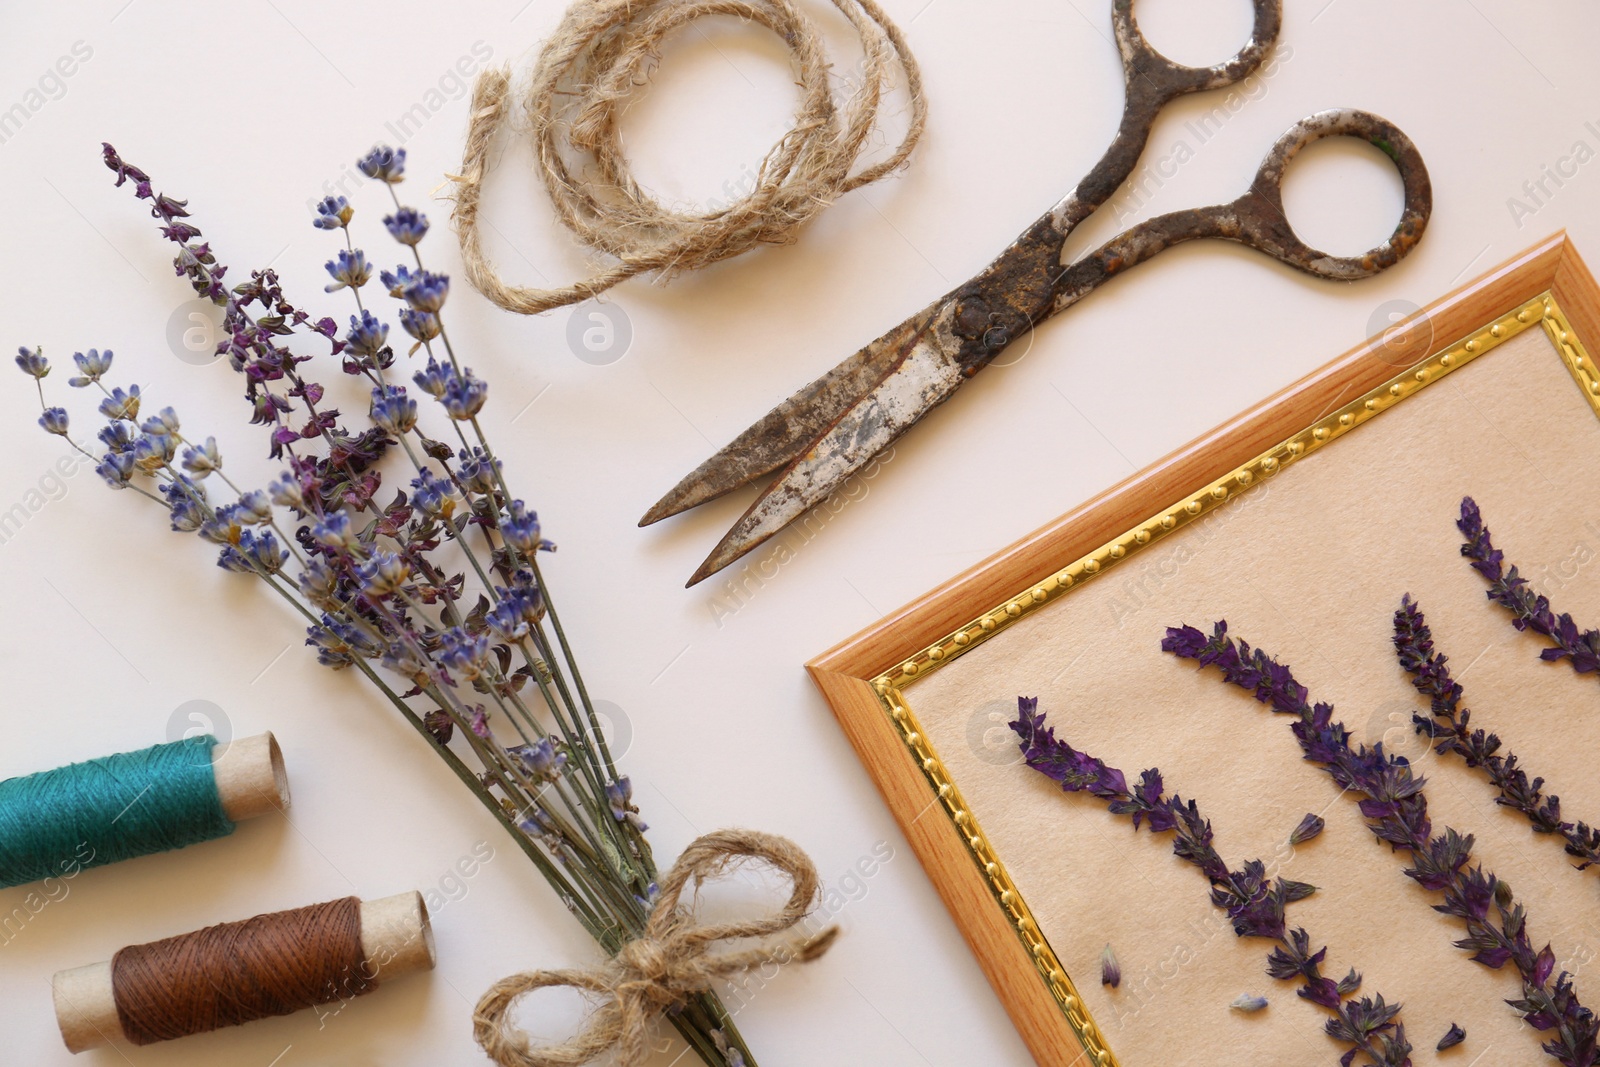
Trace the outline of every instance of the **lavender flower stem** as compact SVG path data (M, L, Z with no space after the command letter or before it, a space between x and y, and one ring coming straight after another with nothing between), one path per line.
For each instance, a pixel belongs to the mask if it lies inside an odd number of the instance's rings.
M160 221L162 235L179 247L173 263L198 294L224 309L226 332L217 349L242 377L255 422L270 435L270 455L290 467L266 492L244 492L224 473L213 440L197 446L177 434L177 415L167 412L139 426L140 388L108 392L100 381L111 365L111 352L76 353L74 387L101 386L107 453L96 469L110 484L164 502L138 482L153 478L178 532L193 532L220 548L219 566L261 578L301 616L322 663L335 669L354 665L430 744L514 838L592 937L610 954L639 932L653 902L655 869L627 778L619 776L566 634L549 603L534 553L545 548L534 513L514 497L478 419L487 386L462 367L439 317L449 278L424 271L416 244L428 230L425 217L400 205L393 186L403 171L403 152L369 156L362 170L383 176L398 210L385 224L397 241L411 248L420 273L383 274L384 285L406 302L400 324L423 345L438 337L451 373L433 361L414 380L441 404L463 449L459 460L422 433L404 387L389 386L388 326L367 310L359 290L373 269L350 239L348 201L331 197L318 207L318 228L345 230L342 249L328 267L337 288L351 288L358 314L343 340L332 318L315 321L287 301L274 270L259 270L231 288L183 202L153 191L149 177L105 146L104 161ZM312 331L329 340L334 357L349 349L343 369L375 384L368 426L351 431L298 367L312 357L292 351L282 337ZM668 1018L711 1067L754 1064L748 1048L715 993L693 994ZM397 444L417 474L413 494L380 506L381 460ZM483 590L478 606L462 612L468 579L429 557L442 541L455 541ZM549 730L520 692L524 673L534 680L555 724ZM496 709L525 744L507 749L495 735L486 705ZM38 351L23 349L16 362L38 382L50 369ZM66 409L45 408L38 422L47 432L67 436ZM210 504L203 479L211 473L240 499ZM482 771L473 773L449 744L456 730ZM482 530L488 555L479 555L466 529L468 519ZM288 536L273 507L291 511L299 526ZM379 665L412 686L404 696L378 672ZM290 558L301 566L294 580L278 576ZM526 669L511 673L508 660L518 652ZM171 462L181 446L185 472ZM456 515L457 495L468 513Z
M599 750L610 775L615 778L617 773L603 732L600 728L594 709L552 599L547 594L546 603L553 628L576 686ZM540 588L546 588L540 568L536 560L528 560Z
M619 779L609 748L556 612L536 560L529 559L538 586L544 594L546 607L567 665L573 676L594 742L605 765L608 781L616 783ZM709 994L699 994L691 1001L687 1013L701 1016L701 1025L720 1029L741 1057L753 1063L753 1057L729 1014L717 998ZM633 844L633 851L644 866L646 878L653 884L657 873L650 848L642 833L629 822L622 830ZM675 1025L709 1064L722 1057L697 1028L680 1025L675 1018ZM508 501L512 498L486 436L477 420L472 418L474 433L490 461L489 465ZM439 322L440 337L452 366L459 371L461 367L441 318ZM552 675L572 708L561 671L555 670ZM424 268L420 250L413 244L412 249L418 269ZM398 208L400 202L391 184L388 189ZM469 447L457 424L457 430L464 447ZM555 661L547 656L553 667Z
M591 787L599 823L606 826L620 854L626 854L621 841L616 839L616 835L625 831L619 830L615 820L609 819L604 800L604 789L600 782L601 771L595 761L594 748L575 733L576 723L569 727L568 716L561 710L564 706L536 664L534 656L524 639L517 646L569 748L579 756L577 765ZM646 863L645 868L636 874L636 888L644 889L655 877L655 870Z
M533 791L532 785L515 765L502 754L489 747L486 760L496 766L498 779L506 792L513 792L513 781L518 790L529 796ZM568 849L584 868L592 869L605 862L590 849L576 830L564 820L556 818L554 822ZM533 743L500 695L496 686L492 684L488 687L489 695L526 743ZM610 897L613 908L620 902L631 909L633 901L611 891L609 879L595 879L594 888L603 895ZM475 748L485 747L477 740L469 722L465 718L465 709L455 704L463 728ZM557 789L557 793L577 826L584 823L565 791ZM424 607L402 588L396 595L416 611L422 611ZM447 699L443 688L436 684L432 695L443 707ZM610 832L611 821L599 818L595 824ZM626 876L629 872L617 872ZM395 623L399 629L399 619Z
M546 590L545 603L551 623L578 692L582 709L588 721L587 736L593 739L593 746L603 761L609 781L616 781L618 776L607 741L560 622L556 608L548 593L548 588L536 560L528 560L539 588ZM626 834L643 866L646 880L652 882L657 878L657 872L649 846L642 833L630 823L619 826L619 831ZM553 676L575 719L579 705L573 702L561 672L556 672ZM541 624L536 621L531 629L548 659L552 650Z
M1562 819L1559 796L1542 794L1543 778L1529 778L1513 753L1498 755L1502 740L1494 734L1470 728L1471 712L1460 704L1464 689L1450 674L1447 656L1436 653L1424 615L1408 595L1394 615L1394 643L1401 666L1412 676L1412 685L1430 701L1433 720L1419 714L1412 716L1417 732L1435 741L1437 752L1458 754L1469 767L1479 768L1497 791L1496 803L1522 813L1535 833L1559 835L1566 841L1566 853L1583 861L1575 866L1581 871L1600 862L1600 832L1583 822L1573 823Z
M1354 969L1339 983L1321 974L1327 948L1311 951L1311 939L1304 929L1289 929L1286 922L1287 905L1312 895L1313 886L1269 877L1260 859L1248 861L1239 870L1230 870L1214 847L1211 823L1202 816L1195 801L1167 795L1161 773L1154 768L1144 771L1137 786L1130 788L1124 773L1058 739L1037 708L1037 698L1019 698L1019 718L1011 723L1027 765L1060 784L1065 792L1087 792L1107 803L1112 814L1130 816L1136 832L1142 821L1153 835L1174 832L1173 853L1203 873L1212 887L1211 902L1229 916L1236 936L1268 939L1277 945L1268 957L1268 974L1282 981L1304 981L1297 995L1333 1013L1324 1028L1328 1036L1350 1047L1341 1058L1341 1067L1349 1067L1359 1053L1374 1067L1410 1067L1410 1046L1402 1023L1396 1021L1402 1005L1386 1003L1381 995L1352 1000L1362 981Z
M1333 707L1327 703L1308 704L1306 688L1297 682L1288 667L1228 636L1226 622L1217 622L1210 637L1189 626L1170 628L1162 644L1164 651L1219 669L1226 681L1251 693L1277 713L1293 717L1291 728L1307 759L1322 766L1340 787L1361 796L1360 807L1374 835L1395 850L1407 852L1413 865L1404 873L1427 890L1444 893L1444 902L1435 909L1463 920L1469 935L1454 944L1473 953L1472 960L1494 970L1512 962L1523 983L1523 998L1509 1002L1535 1030L1556 1032L1541 1048L1565 1067L1591 1067L1600 1061L1600 1019L1578 999L1571 975L1563 971L1551 984L1556 961L1549 945L1536 952L1527 931L1525 908L1514 902L1509 887L1480 866L1468 869L1474 839L1447 827L1435 838L1421 778L1415 777L1407 760L1384 753L1381 746L1352 745L1347 728L1332 719ZM1490 917L1491 905L1499 919Z
M512 834L521 849L529 856L552 883L568 887L567 900L575 901L574 892L567 880L538 850L536 845L512 825L500 805L448 747L440 743L429 733L419 717L365 661L357 659L354 663L361 671L445 759L453 772L468 786L484 805ZM291 593L271 576L260 575L264 583L314 626L321 626L320 620ZM579 917L591 934L600 940L599 931L604 928L593 911L585 905Z
M1546 638L1554 647L1541 651L1540 658L1548 663L1567 658L1573 670L1580 674L1600 672L1600 631L1591 629L1581 631L1568 613L1554 614L1547 596L1536 594L1514 565L1505 569L1503 553L1492 544L1489 529L1484 525L1479 508L1470 496L1462 499L1457 526L1466 539L1460 553L1473 561L1471 566L1487 580L1490 587L1485 596L1512 613L1513 626L1520 631L1531 630Z

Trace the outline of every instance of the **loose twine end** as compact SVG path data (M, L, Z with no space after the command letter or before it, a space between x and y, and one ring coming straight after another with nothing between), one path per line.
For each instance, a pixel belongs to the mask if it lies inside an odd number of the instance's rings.
M861 83L850 95L843 122L828 80L829 65L821 32L787 0L577 0L543 48L524 99L540 174L559 219L581 243L618 261L585 281L554 290L505 283L483 251L478 229L481 182L491 168L488 157L510 109L511 71L503 66L483 71L475 84L462 163L456 176L453 220L469 281L497 306L521 314L533 314L581 301L642 272L665 274L702 268L762 244L790 243L804 224L844 193L889 174L905 163L925 129L926 105L919 69L900 30L873 0L830 0L850 21L862 42ZM631 174L620 143L619 116L630 94L646 82L664 39L690 21L710 15L733 15L773 30L793 55L804 99L793 126L764 159L753 190L732 205L698 215L673 211L644 193ZM878 119L882 98L892 84L896 65L903 72L911 110L906 134L883 161L851 174ZM569 167L569 155L584 159L582 178Z
M691 843L662 881L659 895L641 936L625 944L613 959L596 968L526 972L500 980L481 998L474 1015L475 1037L488 1056L502 1067L581 1067L609 1052L619 1067L636 1067L646 1059L651 1021L720 981L772 964L814 961L827 952L841 932L833 925L812 936L779 938L809 915L821 887L814 865L798 846L784 838L752 831L728 830L706 835ZM786 905L768 916L741 922L700 925L679 903L690 881L698 885L739 863L757 861L788 877L793 887ZM602 999L581 1032L562 1044L536 1047L509 1020L517 1000L537 989L568 986ZM711 953L714 943L755 938L766 940L750 946Z

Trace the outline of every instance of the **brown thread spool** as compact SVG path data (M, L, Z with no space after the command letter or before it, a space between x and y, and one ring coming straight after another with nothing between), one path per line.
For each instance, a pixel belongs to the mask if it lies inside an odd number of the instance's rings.
M381 982L432 968L437 960L431 926L421 895L415 891L369 902L351 898L226 924L120 951L113 960L56 973L52 984L57 1020L67 1049L75 1054L119 1039L142 1045L344 1000L372 991Z

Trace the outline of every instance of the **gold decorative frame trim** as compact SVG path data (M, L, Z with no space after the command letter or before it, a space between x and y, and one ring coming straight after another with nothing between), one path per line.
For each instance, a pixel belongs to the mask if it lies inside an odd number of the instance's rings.
M1073 1031L1097 1067L1118 1067L1117 1059L978 822L919 723L904 693L911 685L992 638L1013 623L1051 603L1218 508L1536 324L1540 323L1594 412L1600 418L1600 373L1551 292L1546 291L1304 428L1185 499L1181 499L1044 579L1031 583L869 682L874 692L962 839Z
M943 765L922 735L906 694L909 686L1025 615L1170 532L1160 521L1170 516L1174 530L1394 404L1393 385L1406 395L1425 384L1414 379L1419 368L1432 381L1537 321L1547 330L1566 366L1600 416L1600 375L1577 337L1600 354L1600 287L1567 235L1557 232L1441 297L1385 334L1357 346L1193 440L807 661L808 670L1026 1045L1041 1067L1098 1067L1116 1062ZM1432 353L1434 357L1397 378L1396 351ZM1441 353L1434 339L1463 339Z

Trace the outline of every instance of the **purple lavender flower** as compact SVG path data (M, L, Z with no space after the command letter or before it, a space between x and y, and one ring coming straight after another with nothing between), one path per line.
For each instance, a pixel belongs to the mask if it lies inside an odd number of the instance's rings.
M1315 893L1313 886L1280 878L1270 879L1261 860L1252 860L1231 871L1214 848L1212 826L1200 813L1195 801L1166 795L1161 773L1154 768L1144 771L1137 786L1129 790L1125 774L1058 738L1037 707L1037 698L1018 698L1018 719L1010 724L1028 766L1060 784L1065 792L1085 792L1107 802L1110 813L1129 816L1136 831L1143 821L1152 834L1174 833L1173 853L1201 871L1210 883L1212 905L1227 912L1237 937L1259 937L1277 942L1267 961L1267 973L1278 980L1303 982L1296 994L1334 1013L1325 1025L1325 1033L1350 1047L1340 1060L1343 1067L1349 1067L1359 1053L1377 1067L1409 1067L1411 1047L1397 1018L1400 1004L1387 1005L1381 996L1351 1000L1362 980L1354 969L1340 982L1321 974L1327 948L1312 951L1307 931L1287 928L1286 907Z
M50 407L45 409L39 420L39 425L49 433L55 435L65 436L69 433L70 423L67 411L60 407Z
M422 270L408 275L403 267L398 274L404 276L403 282L398 275L396 281L400 296L416 311L436 314L441 311L449 291L449 278L445 275Z
M605 790L613 817L619 822L626 823L632 826L641 833L648 829L638 814L639 810L632 800L632 790L631 781L628 776L622 776L614 782L606 783Z
M420 273L415 273L405 266L401 265L396 267L394 271L381 271L379 277L389 296L399 299L404 299L406 292L413 282L420 277Z
M97 436L110 452L118 454L129 452L133 449L137 439L131 423L119 420L107 424L98 431Z
M377 654L377 650L361 628L334 615L325 614L320 617L318 625L308 628L308 644L318 648L319 659L325 665L338 669L352 665L357 657L369 658Z
M340 511L327 514L310 528L311 539L318 545L326 549L348 553L357 550L360 546L360 541L347 513Z
M454 673L470 679L478 677L489 666L489 647L486 635L472 633L460 627L453 627L440 634L437 656L440 662Z
M439 317L431 312L419 311L410 308L400 309L399 318L403 329L416 340L419 346L427 343L438 337L441 331ZM413 353L417 346L413 346Z
M317 214L312 223L318 228L328 230L346 228L354 214L345 196L330 196L323 199L316 207Z
M426 216L412 208L403 207L398 209L395 214L384 217L383 222L391 236L399 243L409 246L417 246L427 234L429 226Z
M372 358L378 356L384 347L390 328L369 311L363 310L359 316L350 316L350 327L345 338L346 348L360 355Z
M250 490L240 494L236 505L242 521L249 524L262 525L270 524L273 517L271 499L264 490Z
M1319 816L1313 813L1307 813L1291 835L1288 842L1292 845L1297 846L1318 837L1325 828L1325 821Z
M22 371L37 380L42 379L48 375L50 368L49 362L42 354L40 349L30 349L24 346L19 348L15 361Z
M436 399L442 399L455 375L454 369L448 364L442 364L430 356L425 368L414 375L413 380L421 389Z
M385 145L376 145L369 153L358 161L357 166L366 177L392 184L403 181L406 153L405 148L393 149Z
M1436 910L1462 920L1469 935L1454 944L1473 953L1472 960L1494 970L1512 962L1523 982L1523 998L1509 1002L1535 1030L1555 1033L1541 1048L1565 1067L1592 1067L1600 1053L1600 1019L1580 1003L1566 972L1550 983L1556 961L1549 945L1535 952L1527 930L1525 909L1514 901L1508 886L1480 867L1470 867L1473 838L1447 827L1435 837L1421 778L1415 777L1407 760L1384 753L1382 746L1353 745L1348 730L1334 719L1331 704L1308 704L1308 690L1296 681L1288 667L1228 636L1226 622L1217 622L1210 637L1189 626L1169 629L1162 649L1218 669L1226 681L1248 691L1277 713L1293 717L1291 728L1307 759L1320 765L1341 788L1361 797L1360 808L1376 838L1407 855L1412 865L1404 873L1425 889L1445 895Z
M486 614L485 621L494 635L504 641L513 642L519 641L528 636L530 629L529 623L518 605L503 599Z
M1548 639L1555 647L1543 650L1539 656L1548 663L1568 659L1573 669L1580 674L1600 671L1600 630L1580 630L1569 614L1554 615L1547 597L1535 593L1514 565L1505 570L1503 553L1493 545L1488 528L1483 523L1479 509L1472 497L1464 497L1457 525L1466 540L1461 549L1462 555L1472 560L1472 566L1491 584L1486 597L1511 611L1513 626L1520 631L1531 630Z
M446 479L440 478L425 469L411 484L413 490L411 502L420 511L431 518L447 516L452 508L455 494L454 486Z
M502 536L507 543L529 558L538 550L542 543L537 515L527 509L522 500L514 500L509 509L510 514L502 520L500 528Z
M197 478L204 478L212 472L222 470L222 458L215 438L208 436L202 445L186 448L183 453L181 463L184 469Z
M230 544L222 547L219 552L217 564L220 568L233 573L252 574L255 570L248 557L238 548Z
M1466 1033L1459 1025L1452 1023L1449 1029L1436 1045L1437 1051L1443 1051L1460 1044L1466 1039Z
M236 545L244 532L246 524L237 505L225 505L215 509L202 524L198 532L201 537L219 545Z
M255 570L264 575L277 575L290 555L281 546L271 530L251 531L245 530L240 533L238 550Z
M334 292L347 287L359 289L371 279L372 267L360 249L350 250L339 249L336 254L336 258L325 263L325 268L334 281L325 287L326 292Z
M200 530L206 521L206 516L202 496L191 491L189 487L170 482L159 489L167 498L171 528L176 532L194 532Z
M306 503L302 486L299 479L293 473L284 472L268 486L268 492L272 503L278 506L287 508L303 516L306 511Z
M508 630L516 629L518 622L531 626L541 621L546 613L540 590L533 584L531 572L518 571L514 583L510 588L496 586L496 593L501 603L496 607L505 609L504 622L497 623ZM491 615L491 626L497 624Z
M561 773L567 762L566 754L558 752L553 742L548 737L532 744L508 747L507 751L516 757L525 770L536 779L553 782Z
M373 388L370 415L373 424L397 436L408 433L416 426L418 411L416 401L409 398L404 387L383 385Z
M380 550L373 553L369 561L358 569L358 579L364 594L371 598L380 599L387 597L401 590L410 575L410 567L406 560L396 553Z
M126 420L133 422L137 421L141 398L139 385L130 385L126 391L120 386L112 390L109 396L99 404L99 413L110 420Z
M1471 711L1461 705L1463 689L1450 673L1447 657L1434 651L1431 632L1419 607L1406 595L1394 617L1394 642L1401 667L1412 675L1412 685L1430 701L1433 719L1416 713L1412 718L1417 732L1434 740L1437 753L1459 755L1469 767L1479 768L1498 791L1497 803L1522 813L1536 833L1560 835L1566 842L1566 853L1583 861L1576 866L1581 870L1600 863L1600 832L1585 823L1563 821L1559 797L1542 793L1543 778L1529 779L1514 753L1498 754L1502 743L1497 735L1470 727Z
M138 469L144 474L154 474L168 467L176 454L177 442L171 435L143 433L136 439L130 452Z
M540 841L554 854L561 855L563 846L563 839L550 820L535 809L524 812L518 826L528 835Z
M109 487L116 489L128 488L135 470L132 456L126 453L107 452L95 469Z
M491 458L480 448L474 447L469 451L463 448L458 455L458 476L462 485L470 491L486 495L493 494L497 487L497 478L502 465L498 458Z
M298 588L307 601L316 606L326 609L331 608L336 602L339 585L338 576L333 567L325 558L313 557L307 562L297 580Z
M178 433L181 425L179 417L174 408L169 406L163 408L158 414L145 419L140 428L145 433L155 435L174 435Z
M1102 984L1113 989L1119 988L1122 980L1122 972L1120 963L1111 945L1108 943L1103 950L1100 957L1101 979Z
M92 348L85 352L75 352L73 358L80 374L70 379L68 384L79 389L99 382L110 369L115 354L109 349L102 351Z

